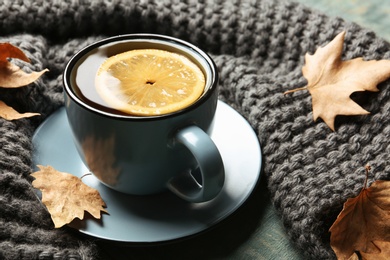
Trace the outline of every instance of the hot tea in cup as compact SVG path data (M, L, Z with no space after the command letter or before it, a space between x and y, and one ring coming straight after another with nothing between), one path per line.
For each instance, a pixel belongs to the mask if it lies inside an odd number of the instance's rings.
M111 107L120 111L133 115L145 116L171 113L184 108L192 104L200 97L204 90L205 84L205 78L200 68L194 63L184 56L176 53L155 49L137 49L115 55L105 60L98 70L95 81L95 85L98 93L104 102Z
M218 195L224 183L224 167L220 153L208 134L212 127L218 96L217 86L218 76L215 64L208 55L195 46L181 40L166 36L146 34L134 34L113 37L94 43L74 55L67 65L64 74L65 106L76 146L81 158L93 174L104 184L118 191L130 194L141 195L153 194L169 189L180 197L192 202L202 202L212 199Z

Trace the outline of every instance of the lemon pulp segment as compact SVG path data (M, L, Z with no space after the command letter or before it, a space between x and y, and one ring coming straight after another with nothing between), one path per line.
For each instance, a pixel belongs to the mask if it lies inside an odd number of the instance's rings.
M143 116L165 114L180 110L192 104L202 95L205 85L205 78L200 68L186 57L176 53L155 49L137 49L118 54L105 60L98 70L95 81L96 90L101 97L110 107L129 114Z

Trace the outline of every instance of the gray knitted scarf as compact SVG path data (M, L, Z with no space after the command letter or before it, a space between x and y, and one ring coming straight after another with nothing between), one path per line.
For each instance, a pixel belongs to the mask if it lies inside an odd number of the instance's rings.
M370 162L374 173L370 180L390 177L390 148L389 144L390 128L390 80L379 85L381 92L367 95L362 101L364 107L372 113L368 116L338 117L336 121L337 132L332 132L321 120L313 123L310 96L307 92L299 92L284 97L283 92L307 84L301 73L305 53L314 51L331 40L342 30L347 30L343 59L349 59L361 56L367 59L390 59L390 44L357 25L334 19L313 11L293 2L273 0L196 1L118 0L54 0L50 1L36 0L3 0L0 5L0 42L8 41L22 49L32 60L32 64L20 64L25 71L49 68L50 72L29 87L13 90L0 89L0 99L21 111L41 112L41 117L12 121L0 120L0 259L95 259L97 250L92 240L80 238L64 229L55 230L46 209L36 197L31 184L32 158L33 150L31 139L34 130L49 114L62 105L63 99L61 77L66 62L76 51L100 38L124 33L147 32L170 35L189 41L212 55L220 71L220 98L232 106L248 120L257 133L262 146L264 158L264 174L274 206L280 214L289 237L306 256L315 259L331 259L335 257L329 245L329 228L348 197L356 196L362 185L364 177L364 165Z

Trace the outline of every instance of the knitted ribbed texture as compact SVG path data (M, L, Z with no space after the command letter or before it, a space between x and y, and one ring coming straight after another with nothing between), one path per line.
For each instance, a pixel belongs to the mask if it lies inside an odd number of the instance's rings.
M322 121L312 122L311 98L308 92L298 92L284 97L283 92L307 84L301 73L305 52L314 52L316 48L330 42L338 32L347 30L343 58L347 59L362 56L366 59L390 59L390 45L369 31L339 19L331 19L295 3L273 0L244 0L220 1L138 0L134 1L108 0L63 0L41 1L14 0L0 2L0 41L9 41L23 49L33 62L29 65L18 63L26 70L38 70L49 67L50 72L29 87L15 90L0 89L0 99L22 111L41 112L41 117L11 121L0 120L0 259L94 259L96 252L94 244L87 239L79 240L65 229L54 230L48 214L35 195L30 176L33 150L31 136L37 125L63 103L61 74L67 61L76 51L99 38L117 34L140 32L149 32L170 35L192 42L211 54L219 67L220 75L221 98L246 117L258 134L262 146L264 158L264 172L274 205L282 217L287 232L293 241L307 257L314 259L331 259L335 257L329 246L329 228L348 197L355 196L361 188L364 180L364 164L370 163L375 174L369 179L386 178L390 170L390 124L389 80L380 85L381 92L359 98L363 105L372 113L368 116L338 117L336 121L337 132L332 132Z

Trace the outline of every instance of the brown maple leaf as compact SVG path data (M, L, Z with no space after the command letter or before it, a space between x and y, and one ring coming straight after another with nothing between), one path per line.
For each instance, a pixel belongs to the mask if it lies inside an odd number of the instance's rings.
M312 105L314 122L320 117L334 131L334 122L337 115L364 115L369 113L350 98L352 92L365 91L371 91L375 92L379 91L377 85L390 77L390 60L369 61L365 61L361 58L357 58L345 61L341 61L345 32L341 32L329 43L325 47L321 47L312 55L306 53L305 60L305 64L302 69L303 76L307 79L307 86L284 92L285 94L301 90L308 90L312 97Z
M44 73L48 71L47 69L37 72L26 73L17 66L9 61L10 58L14 58L19 59L26 62L30 62L29 58L23 53L23 51L9 43L0 43L0 87L5 88L17 88L25 86L35 81ZM1 102L0 109L0 117L10 120L18 119L28 117L39 115L39 113L24 113L22 114L7 105L3 102Z
M361 258L363 260L388 260L390 255L390 242L384 241L375 241L375 244L378 245L381 250L382 251L378 254L370 254L362 252L360 252Z
M30 174L36 179L32 182L32 186L42 191L42 202L47 208L55 225L55 228L59 228L66 224L70 223L73 219L78 218L81 220L84 218L84 211L89 212L95 219L100 219L102 210L102 212L109 213L103 208L107 206L100 196L99 192L83 183L81 179L71 174L57 171L52 166L44 166L38 165L39 171Z
M386 257L390 260L390 251L387 247L382 250L383 243L380 241L385 241L390 242L390 181L377 180L368 188L366 187L367 183L367 177L363 188L357 197L348 199L344 204L343 209L329 230L331 233L330 244L338 259L349 259L357 250L362 255L380 255L387 254ZM369 166L366 166L366 174L368 174Z

